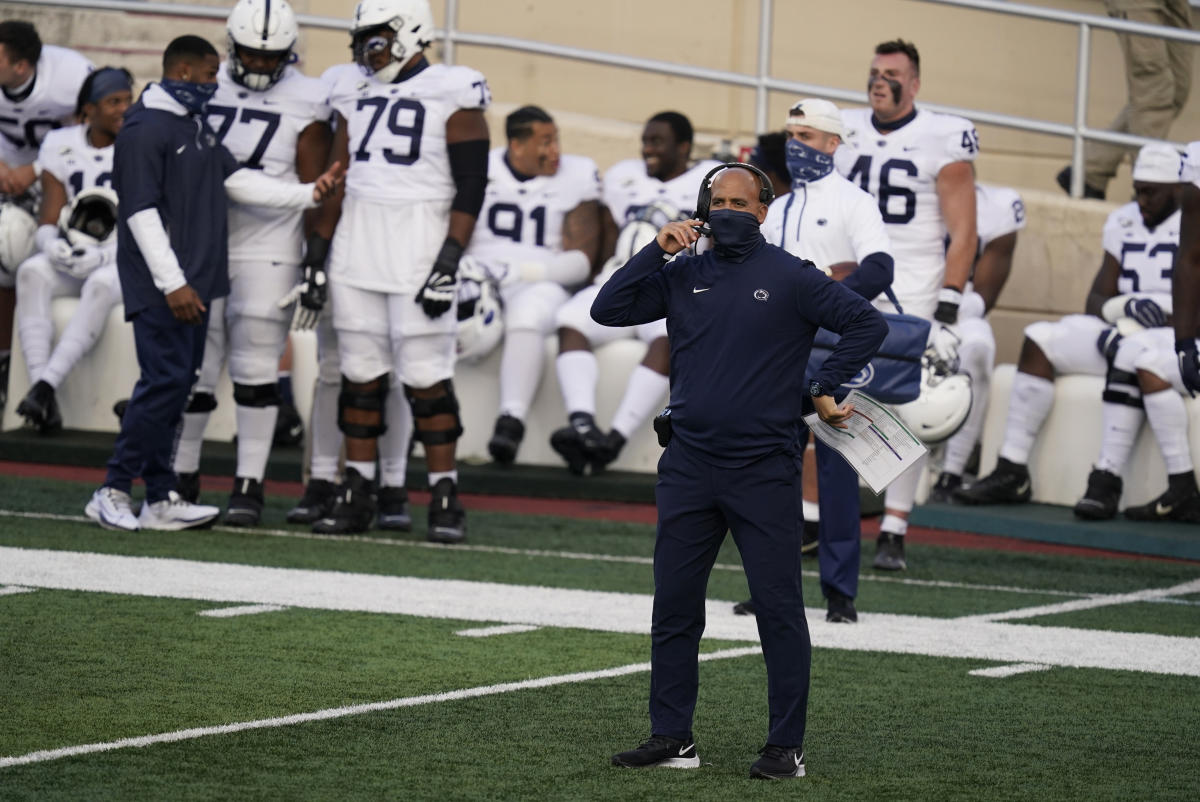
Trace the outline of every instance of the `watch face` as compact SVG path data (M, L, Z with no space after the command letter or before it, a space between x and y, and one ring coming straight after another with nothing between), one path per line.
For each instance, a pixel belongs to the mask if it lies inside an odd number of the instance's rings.
M809 391L811 396L818 396L823 394L822 386L819 381L813 380L810 384Z

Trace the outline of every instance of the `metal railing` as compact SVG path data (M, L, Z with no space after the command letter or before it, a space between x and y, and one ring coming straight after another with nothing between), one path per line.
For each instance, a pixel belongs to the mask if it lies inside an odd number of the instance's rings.
M979 123L1072 139L1072 196L1082 197L1084 141L1090 140L1137 147L1160 140L1092 128L1087 125L1088 86L1091 57L1091 34L1094 29L1151 36L1200 45L1200 33L1001 0L915 0L922 2L1077 26L1078 30L1077 68L1073 123L1061 123L981 110L921 102L923 108L962 116ZM817 96L845 102L865 103L863 90L847 90L772 77L769 73L773 24L773 0L759 0L760 7L757 70L754 75L559 45L520 38L468 32L457 29L458 0L446 0L446 23L438 35L443 41L445 62L454 63L458 44L497 48L722 84L755 90L755 127L760 132L768 130L768 92L774 91ZM227 17L228 7L129 0L20 0L21 4L51 7L155 13L219 20ZM302 27L349 31L350 20L301 13L297 18Z

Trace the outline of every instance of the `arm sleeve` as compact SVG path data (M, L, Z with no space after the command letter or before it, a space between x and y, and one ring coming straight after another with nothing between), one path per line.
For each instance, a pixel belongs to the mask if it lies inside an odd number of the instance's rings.
M447 146L447 150L452 177L456 187L456 193L451 206L452 211L459 211L477 218L483 206L488 178L488 141L482 139L451 143Z
M621 326L636 325L661 319L667 315L667 303L668 291L662 260L667 253L653 240L611 276L600 289L591 308L591 316L596 322L606 326Z
M314 208L318 205L313 199L314 184L299 184L272 178L257 170L242 168L227 174L223 184L229 198L239 203L273 208L294 209Z
M187 282L183 271L170 245L169 239L157 210L153 208L146 208L128 218L128 226L150 270L155 286L164 294L168 294L185 286Z
M816 270L800 271L801 284L799 293L801 313L820 326L841 335L839 341L823 364L815 377L825 388L835 388L849 380L870 361L877 352L887 333L887 325L882 315L863 298Z

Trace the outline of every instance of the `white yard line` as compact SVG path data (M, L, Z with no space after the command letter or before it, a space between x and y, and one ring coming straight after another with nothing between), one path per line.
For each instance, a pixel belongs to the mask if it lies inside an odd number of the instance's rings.
M647 594L604 592L456 580L444 580L266 567L195 561L0 547L0 583L164 598L197 599L228 603L273 604L289 607L400 614L439 619L571 628L645 635L650 629L652 597ZM946 619L876 613L864 617L856 626L825 623L823 609L806 611L815 647L988 660L1004 663L1029 662L1060 666L1129 670L1200 677L1200 638L1029 625L969 619ZM708 600L705 638L753 643L759 638L754 617L734 615L731 601Z
M478 638L509 634L515 634L539 630L541 627L530 625L514 624L487 627L466 629L455 632L457 636Z
M1005 678L1019 674L1049 670L1051 666L1042 664L1030 663L1019 663L969 671L968 675L991 678Z
M287 608L283 606L267 604L227 607L200 611L196 615L207 617L218 618L226 618L286 610Z
M956 621L1002 621L1053 615L1110 606L1158 600L1200 592L1200 579L1165 588L1146 589L1134 592L1081 599L1052 604L957 618Z
M251 730L275 728L445 702L489 696L523 690L578 683L649 672L650 663L638 663L601 670L543 677L524 681L482 686L452 691L328 709L277 717L206 727L200 727L102 742L38 751L11 757L0 757L0 768L4 768L132 747L141 748L157 744L184 741L214 735L231 734ZM728 649L700 655L701 662L757 655L761 650L755 646Z
M34 592L35 588L17 586L15 585L0 585L0 596L13 595Z

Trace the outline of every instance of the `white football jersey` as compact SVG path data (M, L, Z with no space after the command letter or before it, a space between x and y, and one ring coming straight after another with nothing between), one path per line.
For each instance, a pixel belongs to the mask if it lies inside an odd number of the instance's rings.
M37 65L34 83L27 97L13 102L4 91L0 91L0 160L11 166L20 166L32 163L37 158L40 145L49 131L72 123L79 91L84 81L93 68L92 63L74 50L50 45L44 45Z
M1019 194L1014 189L976 183L976 212L978 244L978 250L981 254L987 244L1000 237L1023 229L1026 225L1026 214L1023 202Z
M860 262L870 254L878 252L890 253L890 243L875 199L834 171L819 180L802 185L772 202L761 230L766 240L801 258L811 260L819 268L826 271L832 265L844 262Z
M87 140L85 124L52 130L46 134L39 151L38 160L44 171L52 175L65 187L68 204L83 190L98 186L111 188L114 146L95 148Z
M936 179L942 168L954 162L975 160L979 149L978 137L972 123L960 117L920 110L908 124L885 135L876 130L871 122L871 108L843 110L842 117L846 132L845 143L835 152L835 165L840 173L876 198L889 236L895 261L894 292L902 299L935 299L944 279L946 228L936 193Z
M314 122L324 122L329 116L324 88L320 81L305 76L293 67L287 67L279 81L264 91L254 91L234 82L228 73L228 63L222 63L218 73L218 90L206 108L206 121L222 143L243 166L284 181L300 182L296 172L297 144L301 132ZM236 260L257 259L298 264L302 256L303 231L301 210L279 209L240 204L230 201L229 206L229 257Z
M1200 187L1200 141L1196 141L1188 144L1185 151L1181 165L1180 176L1180 182L1192 183Z
M1152 230L1146 228L1136 202L1130 202L1111 213L1105 223L1102 240L1104 250L1115 258L1121 267L1116 289L1118 294L1147 293L1165 297L1169 303L1174 259L1178 249L1182 213L1178 210Z
M631 159L619 162L607 170L603 179L603 202L612 215L618 229L636 218L648 207L657 202L663 203L678 211L685 218L691 217L694 213L702 179L706 173L721 164L711 159L700 161L680 175L664 182L647 174L644 161L640 159Z
M562 225L567 214L582 203L600 199L600 182L595 162L583 156L562 155L557 172L551 176L539 176L523 181L517 179L505 158L507 147L497 147L489 153L488 180L485 200L467 252L490 269L504 263L520 261L540 261L562 250Z
M349 139L349 161L346 178L346 193L375 203L448 202L456 195L456 186L452 178L446 144L446 121L460 109L486 109L492 99L484 75L469 67L432 64L398 83L385 84L341 66L329 72L332 82L329 104L347 120Z

